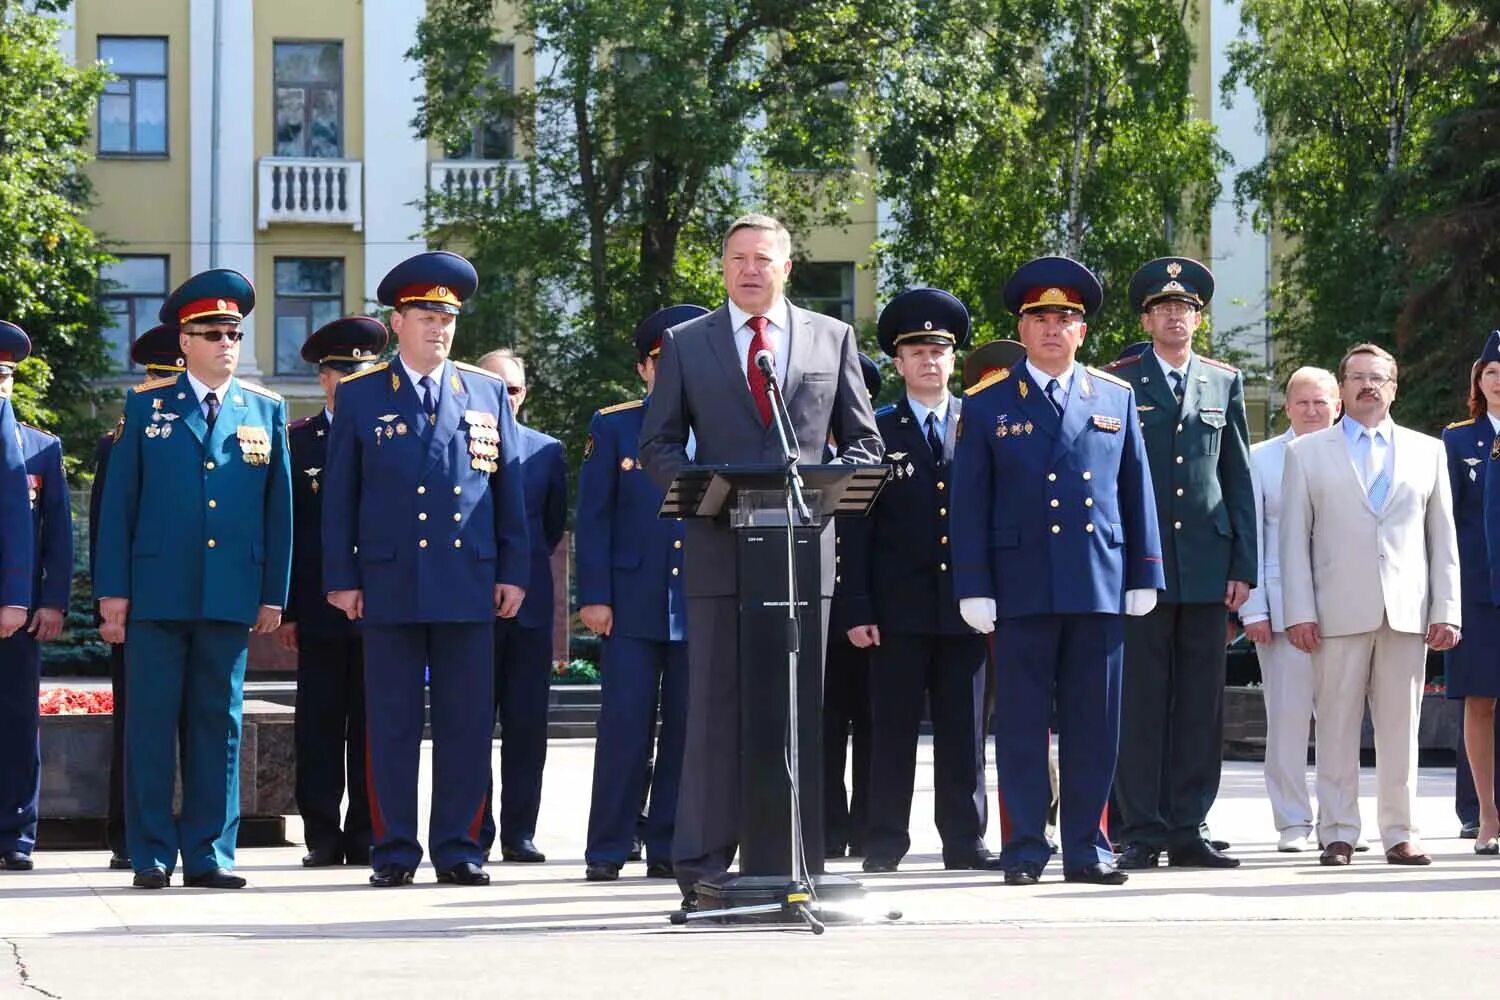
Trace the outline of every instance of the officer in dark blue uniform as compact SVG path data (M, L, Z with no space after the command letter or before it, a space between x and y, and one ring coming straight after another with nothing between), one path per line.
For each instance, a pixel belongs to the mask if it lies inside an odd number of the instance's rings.
M905 383L901 399L876 414L892 475L867 518L845 523L835 599L853 645L870 649L871 781L864 871L894 871L910 846L908 829L924 696L929 706L934 738L935 821L942 839L945 869L981 869L991 860L982 838L987 821L981 724L987 657L986 640L960 618L953 588L949 514L951 462L962 405L947 391L958 349L968 344L970 314L959 299L940 289L922 288L899 293L880 313L878 339Z
M523 360L506 348L482 356L478 365L504 380L512 411L516 415L531 555L531 570L521 611L512 619L498 619L495 624L495 710L501 726L501 757L499 829L502 861L540 864L546 857L533 843L541 799L546 750L554 626L554 590L551 556L565 533L567 512L566 461L561 441L520 423L518 414L527 394ZM488 857L497 834L490 789L479 841Z
M0 641L0 870L31 870L36 833L40 784L39 715L40 644L55 639L61 632L69 601L73 555L70 502L63 467L61 443L57 437L22 423L18 431L28 484L35 566L27 606L31 615L25 626ZM30 340L18 326L0 320L0 397L8 407L14 384L14 367L31 354Z
M306 867L369 864L372 834L365 768L364 652L360 627L327 602L322 582L322 481L327 464L328 432L334 418L335 394L341 378L372 368L388 343L385 326L371 317L350 316L325 324L307 338L300 353L304 361L317 366L319 384L325 395L325 408L318 414L292 422L288 430L293 486L294 540L290 593L278 640L298 656L295 726L296 763L295 792L308 850L301 863ZM341 822L340 811L347 787L348 805Z
M378 286L379 301L394 308L390 322L399 344L399 356L341 381L323 481L324 577L329 600L350 618L364 620L366 720L373 838L371 884L380 888L410 884L424 852L417 838L418 769L424 720L424 669L430 672L433 778L429 839L439 882L488 885L480 842L494 721L494 618L518 614L531 570L518 437L504 382L485 370L449 360L459 306L477 289L477 275L467 259L439 250L417 255L394 268Z
M1055 707L1059 735L1063 867L1066 881L1120 885L1127 876L1115 869L1111 847L1100 827L1116 758L1125 615L1148 612L1164 582L1151 481L1131 390L1120 380L1075 362L1087 329L1084 320L1103 300L1099 282L1084 266L1066 258L1043 257L1022 266L1004 287L1004 303L1016 315L1027 359L1014 369L1003 369L968 389L953 469L953 541L955 588L963 618L981 632L996 631L996 761L1012 824L1000 859L1007 885L1036 884L1053 850L1044 835L1049 801L1047 729Z
M639 464L637 444L664 331L708 312L697 305L676 305L654 312L634 330L637 370L646 387L646 398L602 408L592 418L578 481L579 495L575 539L580 620L602 639L602 703L598 723L585 862L588 881L615 881L628 857L640 799L640 781L651 756L653 723L660 709L661 725L656 731L656 759L643 838L649 878L673 878L670 858L684 740L688 678L685 612L681 575L683 536L682 520L657 518L664 495Z
M109 643L111 670L112 711L111 720L111 751L106 829L106 839L111 855L108 867L113 870L131 870L126 839L124 788L124 740L128 699L125 678L125 646L121 643ZM173 377L185 370L176 323L159 324L137 338L130 348L131 361L144 368L147 381L167 376ZM110 452L124 419L122 414L114 431L103 434L97 441L88 515L90 580L96 579L98 525ZM102 622L97 613L97 589L94 594L96 611L96 626Z
M163 889L181 854L186 886L223 889L241 888L245 880L232 872L239 821L239 735L248 634L275 632L286 602L291 556L291 494L285 404L277 394L233 377L239 361L242 317L254 306L254 290L245 277L231 270L212 270L192 277L170 295L161 310L163 322L176 320L186 369L180 376L145 382L127 394L124 423L111 455L100 518L97 591L106 641L127 641L127 680L131 705L126 732L127 837L137 888ZM179 730L183 734L181 820L172 819Z
M844 621L845 608L836 601L830 604L828 637L824 663L823 730L823 770L825 858L864 856L868 818L871 746L869 683L870 650L857 647L849 640L848 630L857 623ZM878 363L861 352L859 358L867 390L873 404L881 388L882 378ZM843 541L851 522L836 522L836 564L841 570ZM850 772L849 784L845 783L846 762Z

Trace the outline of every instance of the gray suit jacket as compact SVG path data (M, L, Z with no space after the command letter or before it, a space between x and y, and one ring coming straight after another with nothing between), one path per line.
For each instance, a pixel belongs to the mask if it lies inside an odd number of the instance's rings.
M695 435L695 465L778 463L780 450L775 427L762 425L735 343L727 306L666 331L641 435L640 459L653 480L664 490L689 460L685 449L690 431ZM858 361L855 335L849 324L790 305L790 327L784 393L804 464L818 464L831 440L837 463L878 464L885 453ZM733 535L726 521L689 521L686 534L684 590L688 597L731 596L736 593L736 565ZM822 594L831 597L833 584L832 531L825 533Z

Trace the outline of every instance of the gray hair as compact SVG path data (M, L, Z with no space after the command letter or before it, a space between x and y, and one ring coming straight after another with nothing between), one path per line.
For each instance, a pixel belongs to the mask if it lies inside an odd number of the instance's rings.
M768 215L753 213L738 217L730 226L724 237L722 253L727 254L727 244L737 231L748 229L773 233L776 239L777 249L785 256L790 257L792 248L790 233L780 221Z
M522 384L524 385L526 376L524 360L510 348L499 348L488 352L479 358L476 363L477 367L486 368L490 362L501 360L508 360L514 363L520 373Z

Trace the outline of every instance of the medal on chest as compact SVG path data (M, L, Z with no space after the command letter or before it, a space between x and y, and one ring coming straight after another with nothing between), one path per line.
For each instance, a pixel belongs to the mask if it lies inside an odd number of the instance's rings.
M267 428L241 425L235 429L243 460L250 465L260 466L269 464L271 446Z
M492 474L498 470L499 448L498 418L492 413L476 410L466 410L464 416L471 469Z

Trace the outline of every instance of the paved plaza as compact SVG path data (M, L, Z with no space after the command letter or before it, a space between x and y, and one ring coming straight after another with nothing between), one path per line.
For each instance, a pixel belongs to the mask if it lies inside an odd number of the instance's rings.
M1116 888L1065 885L1055 863L1037 888L1006 888L996 874L942 871L931 814L930 743L924 741L913 825L914 851L898 873L862 877L880 904L903 912L899 922L833 927L819 939L802 930L671 928L665 918L679 898L673 883L645 880L642 865L630 865L620 883L598 885L581 879L593 741L552 743L538 843L551 859L543 866L493 865L490 888L438 887L428 866L412 888L382 891L367 888L365 869L301 869L301 846L241 851L239 868L251 887L238 893L175 888L150 894L129 888L129 874L105 870L105 852L38 852L36 872L0 875L0 996L85 998L250 997L675 997L702 993L721 998L781 995L887 997L1421 997L1472 996L1500 972L1493 935L1500 931L1500 860L1474 858L1471 842L1456 839L1451 768L1422 771L1418 816L1436 863L1422 870L1384 865L1378 845L1347 870L1320 869L1314 855L1277 855L1258 764L1228 764L1211 825L1245 864L1230 872L1159 869ZM1362 805L1367 825L1374 822L1373 772L1365 769ZM841 861L831 869L856 873L859 862Z

